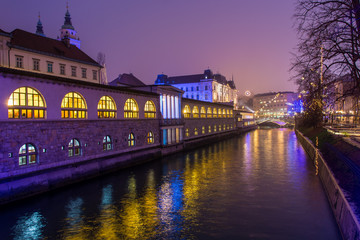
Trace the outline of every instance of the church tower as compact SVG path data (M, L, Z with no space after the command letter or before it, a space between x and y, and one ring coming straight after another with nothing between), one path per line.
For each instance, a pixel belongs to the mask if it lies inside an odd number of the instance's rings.
M78 37L77 38L77 33L73 26L72 26L70 14L68 10L68 4L67 7L67 12L66 10L64 25L63 24L60 30L60 39L63 40L69 40L70 42L70 44L72 44L76 46L80 49L80 41Z
M39 13L37 25L36 30L36 34L40 35L41 36L45 36L44 31L43 33L43 28L40 18L40 13Z

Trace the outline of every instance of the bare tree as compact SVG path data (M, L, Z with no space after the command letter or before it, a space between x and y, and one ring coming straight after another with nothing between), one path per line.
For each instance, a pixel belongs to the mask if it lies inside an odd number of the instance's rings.
M326 97L330 99L334 85L340 76L350 75L355 87L343 94L353 95L357 93L360 88L359 53L360 42L359 41L359 31L357 25L358 19L356 18L359 14L355 5L355 0L298 0L296 8L295 19L295 24L299 39L299 43L297 47L297 52L294 56L292 62L293 77L299 86L299 90L304 92L307 96L307 104L304 109L311 111L310 107L314 107L315 102L321 107L316 107L317 111L321 111L326 108L325 103L330 103L331 101L323 101ZM321 117L317 120L321 121Z

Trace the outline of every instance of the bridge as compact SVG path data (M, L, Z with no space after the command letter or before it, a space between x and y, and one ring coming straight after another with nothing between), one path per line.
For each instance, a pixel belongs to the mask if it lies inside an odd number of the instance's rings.
M294 125L294 119L279 119L267 118L263 118L261 119L257 119L256 122L257 125L260 126L276 127L278 128L289 127L293 127Z

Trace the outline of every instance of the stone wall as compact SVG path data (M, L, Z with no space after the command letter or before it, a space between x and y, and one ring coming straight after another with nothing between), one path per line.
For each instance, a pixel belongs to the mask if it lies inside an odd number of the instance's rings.
M321 154L317 152L311 141L304 136L296 129L296 133L299 141L314 162L314 164L318 166L318 173L321 180L324 188L327 194L328 199L334 214L336 220L338 224L344 239L360 239L360 226L358 220L344 194L342 189L339 186L331 171L327 165ZM318 155L317 162L316 161L316 155Z

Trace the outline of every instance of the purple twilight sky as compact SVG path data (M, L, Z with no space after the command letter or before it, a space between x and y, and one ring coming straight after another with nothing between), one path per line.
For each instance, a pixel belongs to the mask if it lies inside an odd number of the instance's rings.
M238 90L242 93L247 90L257 93L272 91L296 91L296 86L290 80L289 65L291 54L296 46L296 34L292 26L295 0L157 0L69 0L69 9L74 27L81 41L81 49L96 60L98 52L105 52L108 80L112 81L121 73L132 73L147 84L153 84L158 74L164 73L169 76L199 74L209 67L213 72L222 74L229 79L233 76ZM51 1L47 0L12 0L2 2L3 11L0 15L0 29L8 32L18 28L35 33L39 11L46 36L52 38L56 38L63 23L66 10L66 0Z

